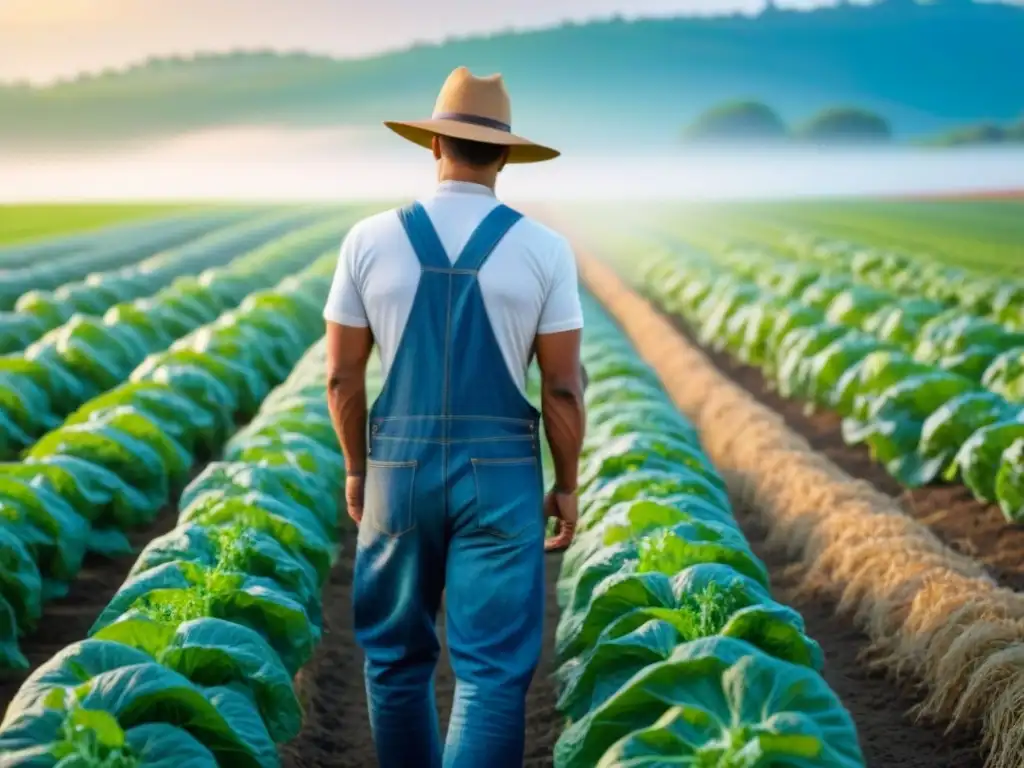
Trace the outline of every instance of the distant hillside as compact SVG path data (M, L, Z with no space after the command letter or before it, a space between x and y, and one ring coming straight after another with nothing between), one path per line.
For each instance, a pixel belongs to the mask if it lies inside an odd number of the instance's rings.
M311 126L375 124L387 117L419 116L430 112L437 87L452 67L463 63L478 72L503 71L514 95L516 129L562 146L595 147L626 143L637 149L677 143L682 128L711 106L728 100L755 99L772 105L787 124L801 123L828 104L854 104L885 116L897 139L933 135L965 124L1014 120L1024 108L1024 7L949 0L919 6L910 0L892 0L873 6L843 6L806 13L770 9L757 17L740 16L600 22L448 42L361 60L343 61L318 56L240 53L148 62L141 66L40 89L0 87L0 147L71 145L155 137L209 126L247 124Z

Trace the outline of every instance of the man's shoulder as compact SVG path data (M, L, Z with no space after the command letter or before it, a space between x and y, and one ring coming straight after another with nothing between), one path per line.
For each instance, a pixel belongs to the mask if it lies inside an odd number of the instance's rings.
M349 230L347 237L356 242L373 238L382 234L387 234L393 231L400 224L397 214L398 208L392 208L375 213L365 217L356 222Z
M521 242L531 250L548 258L571 254L571 247L566 237L534 218L524 214L514 230Z

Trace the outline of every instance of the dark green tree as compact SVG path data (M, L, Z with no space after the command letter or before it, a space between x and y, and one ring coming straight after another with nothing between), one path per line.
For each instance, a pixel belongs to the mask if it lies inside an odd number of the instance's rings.
M808 121L797 128L794 134L800 139L813 142L844 143L875 143L888 141L892 136L891 126L881 115L862 108L841 106L825 109L811 117Z
M760 102L751 100L745 100L726 103L712 108L703 113L690 125L683 132L684 139L691 142L741 142L776 141L785 138L787 131L785 124L776 112L768 106Z

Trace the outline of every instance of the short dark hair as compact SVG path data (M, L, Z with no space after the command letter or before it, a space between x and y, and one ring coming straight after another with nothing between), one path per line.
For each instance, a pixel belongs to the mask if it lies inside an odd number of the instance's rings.
M451 137L441 136L440 140L443 154L460 163L478 168L486 167L497 163L507 149L505 146Z

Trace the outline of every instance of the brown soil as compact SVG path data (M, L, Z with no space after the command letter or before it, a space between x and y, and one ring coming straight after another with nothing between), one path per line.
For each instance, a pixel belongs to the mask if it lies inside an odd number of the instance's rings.
M363 680L363 659L352 632L351 617L352 547L347 547L333 571L324 593L324 636L315 658L298 676L297 682L305 713L304 728L299 737L281 749L284 768L374 768L376 760L369 729ZM555 588L560 558L549 556L547 564L544 654L527 699L526 768L545 768L552 765L553 746L563 728L563 721L555 709L556 691L552 681L554 632L558 616ZM454 678L443 652L435 680L442 730L446 727L452 703ZM439 634L444 638L442 620Z
M919 702L910 686L900 687L882 673L871 673L861 655L870 642L848 619L838 615L834 604L824 595L808 596L797 589L802 575L799 566L787 562L784 556L765 547L765 532L751 516L740 513L737 517L756 554L764 560L771 574L773 597L799 611L805 619L807 633L823 647L827 661L822 675L850 712L857 727L868 768L982 768L985 761L978 749L978 736L966 733L946 734L941 726L914 721L907 713Z
M887 473L883 466L875 462L864 445L846 446L841 434L841 417L832 412L819 410L809 415L804 411L804 402L784 399L769 388L759 369L743 364L725 353L717 353L704 349L719 369L761 402L782 416L790 428L807 439L814 448L855 478L867 481L897 500L906 513L932 529L947 546L980 561L1001 585L1020 591L1024 589L1024 526L1007 523L997 505L979 503L963 485L936 485L912 490L904 488ZM681 322L674 323L691 343L698 344Z
M869 768L982 768L984 762L973 734L945 735L941 727L913 722L906 713L918 702L910 689L901 690L883 675L869 672L860 655L869 642L848 620L837 618L834 607L825 597L805 597L794 591L800 575L796 568L763 546L764 534L749 517L740 520L756 552L770 567L775 597L800 611L806 620L808 633L821 644L826 654L825 678L850 711L858 728ZM371 768L376 764L368 723L362 677L362 656L352 635L350 609L352 568L351 551L345 552L334 570L324 593L324 639L313 661L298 675L297 684L306 714L304 729L296 740L282 748L284 768ZM558 612L553 595L558 569L557 558L548 561L546 653L528 698L526 768L545 768L552 765L552 748L563 726L555 707L556 692L550 680L553 634ZM436 689L443 728L451 707L453 679L450 668L444 660L438 669Z
M0 671L0 712L4 711L22 683L34 669L67 646L84 639L95 620L124 582L127 575L137 558L137 553L123 557L108 559L91 555L87 557L67 596L45 604L42 618L36 631L20 641L21 650L30 662L30 669L22 672ZM171 530L177 520L177 505L171 503L162 510L152 525L129 534L129 538L136 553L154 538Z

